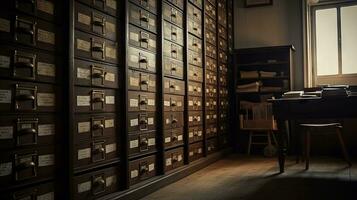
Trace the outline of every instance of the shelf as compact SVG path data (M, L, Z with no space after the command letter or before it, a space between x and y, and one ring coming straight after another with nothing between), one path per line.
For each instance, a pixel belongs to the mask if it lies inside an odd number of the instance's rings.
M289 76L278 76L276 77L265 77L249 78L239 78L236 80L241 81L245 81L245 80L249 81L264 80L286 80L290 79Z
M278 62L273 62L269 63L265 62L249 63L245 64L239 64L237 65L243 67L246 66L265 66L276 65L280 65L289 64L289 62L285 61L282 61Z
M262 94L277 93L283 93L287 91L288 90L283 90L279 91L267 91L251 92L238 92L236 91L237 96L238 94L241 95L255 95L253 94L257 95Z

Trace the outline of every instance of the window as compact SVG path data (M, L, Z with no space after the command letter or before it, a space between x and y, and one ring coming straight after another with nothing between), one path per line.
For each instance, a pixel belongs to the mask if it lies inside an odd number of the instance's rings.
M317 5L312 7L312 25L312 60L314 81L314 85L327 84L357 84L357 7L357 3L352 4L341 3L337 4Z

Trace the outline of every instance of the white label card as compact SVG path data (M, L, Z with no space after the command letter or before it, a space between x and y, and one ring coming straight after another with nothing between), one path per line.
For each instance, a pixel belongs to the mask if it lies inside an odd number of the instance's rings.
M37 65L37 74L40 75L44 76L55 77L55 65L50 63L38 62Z
M39 28L37 32L38 36L37 34L37 39L38 41L54 45L55 43L55 34L52 32L47 31L40 29Z
M12 95L11 90L0 90L0 103L11 103L11 99Z
M154 123L154 118L148 118L148 125L153 125Z
M6 163L0 163L0 176L6 176L11 175L12 171L12 163L10 162Z
M83 40L79 39L75 40L77 41L77 49L84 51L90 52L91 46L90 42Z
M46 13L51 14L49 15L54 15L54 4L51 2L47 0L37 0L37 9Z
M113 96L106 96L105 99L105 103L109 105L109 104L113 105L111 104L115 104L115 97Z
M91 17L82 13L78 12L78 18L77 16L78 20L77 18L78 22L79 22L86 25L90 25L91 23Z
M105 146L105 151L107 154L112 152L116 151L117 148L117 144L115 143L111 144L109 144Z
M171 142L171 137L166 137L165 139L165 143L167 143Z
M105 128L113 128L114 126L114 119L109 119L105 120Z
M77 106L90 106L90 96L77 96Z
M113 73L109 73L109 72L105 74L105 79L106 81L115 82L115 74Z
M178 136L178 141L179 141L183 140L183 136L181 135Z
M170 101L164 101L164 106L170 106Z
M82 133L89 132L90 130L90 122L80 122L77 124L78 128L78 133Z
M77 78L84 79L90 79L90 75L91 73L89 69L81 68L77 68Z
M55 106L55 94L51 93L37 93L37 105L39 106L50 107Z
M155 106L155 100L153 99L148 99L148 105L151 106Z
M38 125L38 136L47 136L54 135L55 133L55 125L53 124L40 124L42 125Z
M134 119L130 120L130 126L137 126L138 124L138 119Z
M155 145L155 138L149 138L148 142L148 146L152 146Z
M13 127L11 126L1 126L0 129L0 139L12 139L13 137Z
M6 19L2 18L0 18L0 31L5 32L10 32L10 21Z
M150 164L148 168L149 168L149 172L154 170L155 168L155 164L153 163L151 164Z
M89 158L91 157L91 149L89 148L85 148L87 149L79 149L77 153L78 160Z
M106 185L106 187L108 187L116 183L117 181L117 177L115 176L110 176L105 179Z
M130 99L129 102L130 107L138 107L139 105L139 101L136 99Z
M9 68L10 66L10 57L6 56L4 56L0 55L0 68Z
M39 167L50 166L54 165L55 159L55 158L54 154L50 154L46 155L40 155L38 158L38 165Z
M168 166L172 165L172 159L171 158L167 158L166 161L166 166Z
M131 141L130 142L130 148L136 148L140 145L139 144L138 140L133 140Z
M88 182L81 183L77 185L78 194L79 193L80 193L88 191L91 189L91 181L86 181Z

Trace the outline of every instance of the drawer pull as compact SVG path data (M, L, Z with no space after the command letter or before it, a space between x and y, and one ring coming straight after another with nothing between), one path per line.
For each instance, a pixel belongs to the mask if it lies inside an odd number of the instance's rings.
M96 97L98 98L95 98L94 97L93 102L97 103L95 102L104 102L105 101L104 98Z
M34 68L34 65L32 63L24 62L16 62L15 65L15 67L22 68Z
M172 158L172 161L173 163L178 162L178 158L176 156Z
M35 167L35 162L31 161L27 162L24 162L17 165L16 168L18 170L24 170L28 168Z
M149 122L146 120L142 119L141 121L140 119L140 124L147 124Z
M149 22L149 21L148 17L144 16L140 17L140 20L144 22Z
M199 118L195 117L194 116L193 121L197 121L196 122L199 120L197 119Z
M196 58L193 58L194 61L198 61L198 58L194 57Z
M141 139L140 145L143 146L147 146L148 145L148 141L145 137L144 139Z
M175 32L171 32L171 36L172 35L176 36L178 34Z
M178 105L174 102L172 103L171 104L172 107L176 107Z
M194 106L198 106L198 103L196 102L194 102Z
M197 88L194 88L193 91L196 92L198 91Z
M140 84L144 85L148 85L150 83L146 80L144 80L140 82L142 83Z
M105 23L100 21L93 21L93 23L94 25L104 27L105 25Z
M177 119L173 119L172 122L172 124L175 124L179 121Z
M105 148L101 147L101 148L94 149L96 150L93 152L97 153L101 153L105 152Z
M194 12L193 15L194 17L198 17L198 13Z
M143 100L139 102L141 103L139 104L143 105L147 105L147 102L144 100Z
M193 46L198 47L198 43L193 43Z
M177 50L175 49L171 51L172 53L176 54L177 52Z
M95 186L93 187L99 187L97 186L104 185L105 184L105 180L102 178L101 177L98 181L98 179L94 181L93 185Z
M99 52L104 52L104 48L103 47L99 47L95 46L97 47L92 47L92 51Z
M27 34L34 35L34 31L31 29L26 28L22 27L17 27L17 31L23 33Z
M37 134L35 133L37 133L36 129L30 128L26 129L23 129L18 131L17 133L20 135Z
M175 85L170 85L170 88L175 89Z
M148 172L148 168L145 164L145 166L140 166L140 173L143 174L147 172Z
M102 73L93 73L93 77L96 78L104 78L105 75Z
M141 40L140 38L141 42L143 42L148 43L148 39L146 38L141 38Z
M178 137L176 135L172 137L173 142L174 141L178 140Z
M196 73L194 73L193 76L197 77L199 75Z
M21 94L16 96L16 100L20 101L35 100L35 96L30 94Z
M171 17L176 18L177 17L176 13L172 13L171 16Z
M148 60L146 59L140 59L139 62L142 63L148 63Z
M195 31L198 31L198 28L197 27L193 27L194 32Z
M198 136L198 132L196 132L198 131L194 132L194 136Z
M95 124L93 127L94 130L103 129L104 129L104 125L102 124Z
M177 68L176 67L172 67L171 70L172 71L177 71Z

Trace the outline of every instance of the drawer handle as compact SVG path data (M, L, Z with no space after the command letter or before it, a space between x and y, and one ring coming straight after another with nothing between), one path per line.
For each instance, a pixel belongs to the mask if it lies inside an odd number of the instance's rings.
M146 125L148 123L147 120L142 119L141 121L140 119L140 124L145 124Z
M198 61L198 58L194 57L196 58L193 58L194 61Z
M196 92L198 91L197 88L194 88L193 91Z
M176 13L172 13L171 16L171 17L176 18L177 17Z
M141 42L143 42L148 43L148 39L146 38L141 38L141 40L140 38Z
M27 34L34 35L34 31L31 29L26 28L22 27L17 27L17 31L23 33Z
M16 98L16 100L20 101L35 100L35 99L34 95L28 94L20 94L22 95L17 95Z
M198 28L197 27L193 27L194 32L195 31L198 31Z
M95 124L93 127L94 130L103 129L104 129L104 125L102 124Z
M171 70L172 71L177 71L177 68L176 67L172 67Z
M147 172L148 172L148 167L146 166L142 167L140 167L140 173L143 174Z
M172 137L173 142L174 141L178 140L178 135L177 137L176 135Z
M173 107L176 107L177 105L177 104L173 102L174 103L171 103L172 108Z
M103 47L99 47L95 46L97 47L92 47L92 51L100 52L104 52L104 48Z
M147 146L148 145L148 141L145 137L145 139L142 139L140 143L141 146Z
M172 122L172 124L174 124L178 122L178 120L177 119L173 119Z
M178 161L177 157L173 157L172 159L172 163L173 161L174 163L177 162L178 162Z
M170 88L175 89L175 85L170 85Z
M100 21L93 21L93 23L94 25L104 27L105 25L105 23Z
M175 32L171 32L171 36L172 35L176 36L178 34Z
M143 100L139 102L141 103L139 104L143 105L147 105L147 102L144 100Z
M177 53L177 49L176 51L175 49L170 52L176 54Z
M18 170L24 170L28 168L35 167L35 162L31 161L27 162L24 162L17 165L16 168Z
M93 76L95 78L104 78L105 75L102 73L94 73Z
M194 17L198 17L198 13L195 12L193 13Z
M105 149L103 147L95 149L95 153L101 153L105 152Z
M16 62L15 65L15 67L22 68L34 68L34 65L32 63L26 62Z
M194 136L198 136L198 132L194 132Z
M94 97L93 102L97 103L95 102L104 102L105 101L104 98L98 97L96 98L95 99Z
M195 117L194 116L193 121L197 121L196 122L199 120L197 119L199 118Z
M100 180L95 180L93 184L94 186L95 187L99 187L97 186L104 185L105 184L105 180L102 178L98 179Z
M144 22L149 22L149 21L148 17L144 16L142 16L141 15L140 20Z
M196 102L194 102L194 106L198 106L198 103Z
M198 47L198 43L193 43L193 46Z
M142 83L140 84L144 85L148 85L150 83L146 80L144 80L140 82Z
M148 63L148 60L144 58L142 59L140 59L139 62L142 63Z
M197 77L199 75L196 73L194 73L193 76Z
M37 133L36 129L30 128L26 129L22 129L17 132L20 136L21 135L36 134Z

